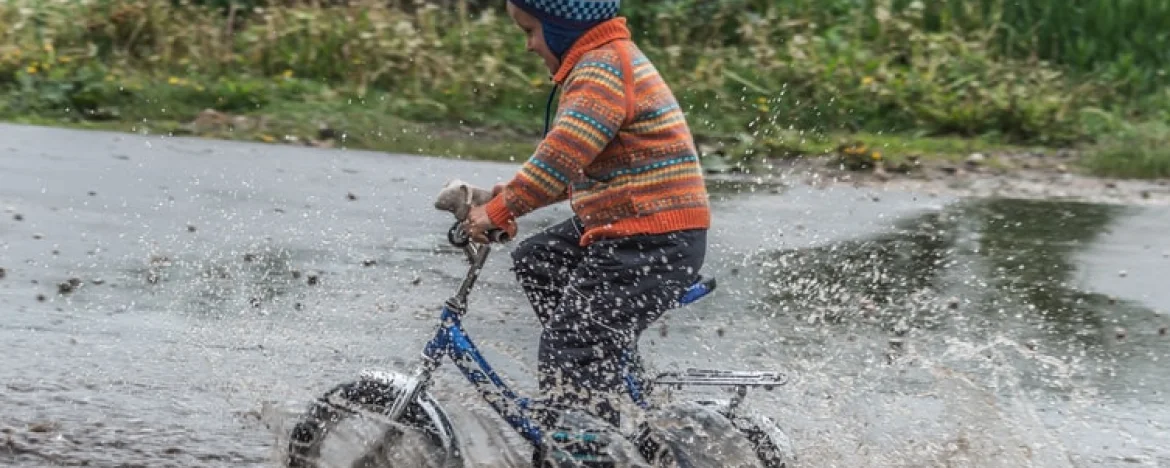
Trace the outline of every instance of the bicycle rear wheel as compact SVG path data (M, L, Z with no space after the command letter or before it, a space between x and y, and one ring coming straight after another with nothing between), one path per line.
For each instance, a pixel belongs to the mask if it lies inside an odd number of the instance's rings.
M709 400L671 403L656 410L645 423L645 428L638 438L644 452L665 453L671 466L682 468L748 467L779 468L793 468L795 458L788 438L771 419L757 415L743 416L730 414L721 402Z
M796 455L791 441L775 421L761 414L752 414L748 415L737 415L731 418L732 423L750 442L764 468L794 468L796 463Z
M386 466L435 467L450 466L460 458L450 421L431 397L425 394L408 406L401 420L394 425L378 418L387 414L394 402L402 392L394 377L376 379L366 378L336 386L314 401L291 431L288 449L288 468L323 468L333 465L325 443L338 429L342 423L352 418L368 417L380 426L369 440L355 441L364 447L341 450L351 454L356 451L362 452L358 459L342 466L357 466L382 467Z

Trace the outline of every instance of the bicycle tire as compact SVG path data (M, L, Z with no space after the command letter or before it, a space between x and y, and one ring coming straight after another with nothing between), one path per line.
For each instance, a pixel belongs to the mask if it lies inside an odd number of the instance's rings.
M787 437L780 429L777 424L768 417L756 414L751 416L736 415L729 418L733 426L747 438L764 468L794 468L796 461L796 456ZM784 437L784 440L775 440L779 437Z
M364 411L386 415L400 393L400 389L386 381L363 379L337 385L315 400L290 432L288 448L288 468L316 468L322 443L331 430L346 417L356 413L355 406ZM421 431L428 442L448 460L457 459L460 455L452 437L453 431L451 422L428 395L422 395L418 401L408 406L400 421L404 425Z
M699 408L705 409L708 416L724 420L722 427L736 432L743 437L741 449L749 450L763 468L792 468L796 466L797 457L789 437L775 421L757 412L745 413L729 411L729 402L720 400L697 400L670 407L677 411L684 411L678 414L697 422L704 420L700 417L703 412L695 412ZM673 452L670 457L674 466L688 467L695 466L709 466L710 460L699 462L693 459L689 450L675 445L659 434L659 440L647 440L646 437L654 437L654 432L663 430L656 427L653 431L644 431L640 436L643 440L644 447ZM683 439L688 439L685 434L677 434L673 438L677 441L681 435ZM705 431L719 429L719 425L706 427ZM698 405L687 409L682 409L690 405Z

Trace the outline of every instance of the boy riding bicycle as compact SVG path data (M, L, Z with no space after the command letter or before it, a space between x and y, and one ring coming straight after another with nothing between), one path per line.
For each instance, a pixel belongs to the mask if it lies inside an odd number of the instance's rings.
M622 390L620 359L623 352L633 351L640 334L667 310L676 306L681 293L697 279L705 257L710 219L708 197L693 140L681 108L667 84L632 40L624 18L617 16L620 0L508 0L508 13L526 35L527 49L543 59L556 83L546 116L546 135L512 180L497 187L492 201L471 211L465 227L474 240L487 243L486 232L498 228L515 234L517 217L567 199L576 215L523 241L513 253L514 270L543 327L539 348L539 385L549 407L582 409L617 425L620 417L614 402ZM558 87L562 90L554 119L550 107Z

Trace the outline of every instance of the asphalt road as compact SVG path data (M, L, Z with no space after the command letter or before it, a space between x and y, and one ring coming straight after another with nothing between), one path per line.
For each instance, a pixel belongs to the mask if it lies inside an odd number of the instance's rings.
M0 412L0 466L272 466L279 446L259 416L266 402L303 401L368 367L401 367L413 359L434 323L437 307L456 287L464 268L459 253L443 245L450 217L431 208L432 197L450 177L488 186L511 175L515 165L408 156L0 125ZM720 290L699 304L672 313L643 338L644 351L658 368L704 367L781 369L794 377L790 386L750 397L753 406L783 420L808 466L1170 466L1170 427L1167 319L1170 209L945 198L869 190L713 183L715 221L707 273L720 278ZM508 270L506 247L493 258L473 297L468 325L493 362L520 390L531 390L538 329ZM483 466L518 466L528 455L447 371L439 395L458 415L476 461ZM559 205L524 218L521 235L569 215Z

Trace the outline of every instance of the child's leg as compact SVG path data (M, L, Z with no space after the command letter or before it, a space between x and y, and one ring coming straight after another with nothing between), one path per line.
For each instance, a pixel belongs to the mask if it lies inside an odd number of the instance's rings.
M548 318L559 305L563 290L566 285L571 272L582 259L584 252L579 243L583 228L577 218L573 217L523 241L512 254L514 271L529 301L532 305L542 325L548 323Z
M656 236L641 236L596 242L588 247L584 257L573 273L559 305L550 316L541 339L539 354L541 390L555 403L583 408L615 424L619 418L612 400L623 397L624 385L620 361L622 352L633 347L641 333L667 310L677 306L682 293L696 279L705 259L706 231L688 231Z

